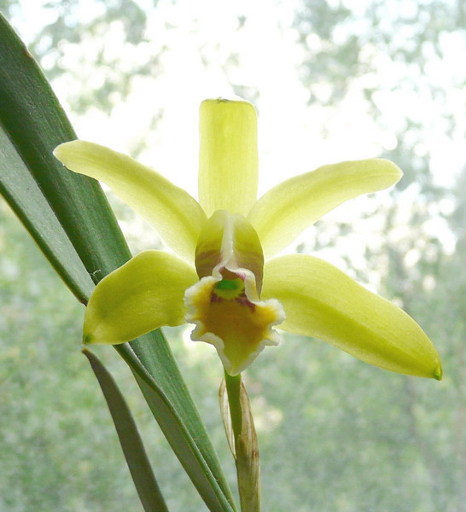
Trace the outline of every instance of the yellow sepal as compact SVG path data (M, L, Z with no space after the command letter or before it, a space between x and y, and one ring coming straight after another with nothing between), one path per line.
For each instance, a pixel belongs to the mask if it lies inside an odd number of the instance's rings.
M258 233L266 258L269 258L290 244L305 229L310 226L326 213L345 201L359 195L384 189L396 183L402 177L402 172L396 165L389 161L381 159L369 159L371 160L350 161L321 167L311 172L300 175L283 182L269 191L257 201L247 217Z
M204 212L195 199L182 189L174 185L152 169L141 164L129 157L105 147L93 143L82 141L75 141L59 145L53 153L66 167L75 172L100 180L110 187L115 194L152 224L166 244L187 261L192 261L195 247L199 233L206 219Z
M185 311L183 301L185 290L197 281L195 269L173 255L164 252L151 250L139 254L100 281L91 296L86 310L83 341L89 343L118 344L129 341L161 326L173 326L183 324Z
M399 373L441 379L442 371L439 355L428 337L411 317L395 305L367 290L335 267L317 258L305 255L289 255L272 260L265 264L264 275L263 298L274 297L282 303L286 313L286 320L279 327L289 332L312 337L316 337L333 344L341 349L370 364Z
M216 210L227 210L233 213L247 215L257 196L258 170L257 139L257 117L254 107L246 101L205 100L200 106L200 145L199 168L199 200L207 215L211 216Z

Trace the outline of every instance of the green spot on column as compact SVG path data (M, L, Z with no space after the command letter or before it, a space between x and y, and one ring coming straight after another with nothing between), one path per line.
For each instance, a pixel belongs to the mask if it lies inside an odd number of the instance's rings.
M244 290L244 282L239 278L230 280L228 279L224 279L216 283L214 287L214 293L218 296L225 299L233 299L239 296Z

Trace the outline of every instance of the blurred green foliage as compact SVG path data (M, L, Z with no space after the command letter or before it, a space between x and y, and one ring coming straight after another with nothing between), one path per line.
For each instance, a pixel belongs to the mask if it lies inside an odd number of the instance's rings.
M416 4L409 12L401 10L399 2L369 2L367 11L356 13L343 3L303 1L294 22L308 59L303 63L302 80L309 86L309 102L327 105L342 101L356 79L371 71L376 80L362 89L374 118L397 136L397 145L385 152L407 171L405 187L414 182L419 186L413 200L405 200L403 188L383 210L383 226L376 243L366 243L364 270L351 260L350 250L345 260L363 282L369 282L369 274L377 274L381 293L403 304L434 340L443 358L445 375L443 382L413 379L372 368L323 343L288 336L279 348L266 350L245 377L254 409L262 457L264 510L271 512L293 511L352 512L394 511L401 512L466 512L466 493L462 471L466 465L465 347L466 319L466 235L465 173L449 186L435 184L429 170L433 150L428 143L432 127L400 110L396 127L385 119L377 92L395 92L398 85L415 95L423 91L440 107L446 134L458 133L457 114L447 108L448 88L430 85L427 70L430 60L445 57L445 36L460 33L465 17L463 2L432 1ZM104 401L79 347L82 311L5 205L0 203L0 470L0 512L40 511L98 512L140 509ZM123 27L122 43L136 51L144 48L146 14L137 1L121 0L109 3L94 1L101 9L81 23L71 15L80 7L80 0L67 2L50 2L51 21L30 42L51 80L71 72L80 83L74 94L73 111L84 114L92 104L107 112L126 96L135 77L152 74L159 55L135 61L113 60L105 53L105 28L111 22ZM205 509L146 409L125 366L104 346L99 351L127 395L145 439L161 488L172 510L195 512ZM185 344L183 330L169 329L173 350L233 484L234 471L222 430L216 395L222 372L214 353L204 344ZM96 42L95 53L83 55L83 63L93 63L102 86L87 86L87 74L64 66L63 55L89 40ZM306 242L306 250L318 251L359 226L329 222ZM383 48L389 61L406 71L403 83L380 83L377 65L371 58L370 47ZM0 5L12 18L21 8L21 2L3 0ZM465 73L452 80L451 87L464 85ZM431 218L440 223L434 232L425 225ZM452 240L453 250L443 243L438 233ZM232 86L239 92L245 85L239 81ZM331 86L323 97L321 84ZM365 221L374 216L371 209L365 213Z
M1 435L0 510L10 511L43 510L108 510L109 506L119 507L121 503L130 504L133 498L130 492L113 495L114 486L124 483L126 476L123 461L116 444L106 442L106 437L114 434L109 427L108 416L95 389L93 377L87 370L79 350L80 331L79 320L82 309L56 276L25 231L2 202L0 221L1 270L0 275L0 373L1 377L0 426ZM102 494L106 496L106 503L101 501ZM103 478L104 473L112 476Z
M80 352L82 307L65 287L13 214L2 201L0 205L0 366L0 466L0 510L7 512L54 510L76 511L140 510L140 504L135 491L101 392L86 360ZM202 509L203 504L156 425L126 365L111 351L96 346L95 350L114 374L130 405L146 439L147 448L168 504L189 512ZM216 407L216 387L222 375L215 371L208 385L210 423L219 423L220 419ZM223 445L223 432L219 430L216 441ZM177 329L171 335L179 341Z
M418 294L409 308L435 340L439 340L446 376L442 383L408 378L369 367L322 343L288 336L279 348L267 351L246 374L261 443L264 507L273 512L289 508L297 511L320 510L355 511L389 510L431 512L439 510L461 511L464 432L464 383L460 368L464 356L463 335L466 323L455 310L463 308L465 283L456 279L457 257L445 259L438 271L443 280L429 293ZM91 373L79 351L81 308L67 291L12 214L3 205L0 220L0 242L2 246L0 302L0 368L1 382L0 421L2 471L0 475L1 511L55 510L72 511L137 510L138 504L104 401ZM162 489L174 510L201 511L202 506L144 406L128 372L108 351L101 351L128 396L141 427ZM177 328L168 333L176 356L232 479L234 475L223 437L215 392L222 374L214 353L201 344L186 347Z

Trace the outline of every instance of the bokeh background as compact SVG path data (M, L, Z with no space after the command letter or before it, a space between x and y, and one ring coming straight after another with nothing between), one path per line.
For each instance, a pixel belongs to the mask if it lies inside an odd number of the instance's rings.
M246 373L261 445L264 510L307 512L466 512L466 420L465 387L466 281L466 188L465 108L466 6L463 0L266 0L233 2L209 0L0 0L0 7L40 63L81 138L105 144L148 163L176 183L196 194L198 104L203 98L239 96L254 103L259 113L261 192L287 177L339 160L382 156L394 160L406 174L394 189L349 202L323 218L288 250L318 254L407 310L423 326L442 354L445 376L442 382L411 378L375 369L320 341L286 335L280 347L267 349ZM101 393L79 347L83 312L5 204L0 202L0 511L116 512L141 510ZM134 411L167 502L173 511L196 512L206 509L152 419L127 368L107 346L96 349L121 384ZM189 342L189 329L166 329L178 362L191 389L232 485L235 477L218 410L217 391L223 371L211 346ZM162 246L154 230L111 196L110 200L134 251Z

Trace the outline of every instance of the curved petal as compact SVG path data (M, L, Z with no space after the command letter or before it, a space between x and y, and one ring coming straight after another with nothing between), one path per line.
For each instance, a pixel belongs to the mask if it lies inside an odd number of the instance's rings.
M286 319L280 327L293 333L319 338L333 344L363 361L379 367L400 373L425 377L431 377L440 380L442 373L440 359L436 350L427 336L412 318L390 302L368 291L335 267L317 258L304 255L289 255L266 262L262 298L274 297L280 301L285 309Z
M198 280L195 270L177 257L162 251L144 251L107 276L98 284L90 298L85 314L83 341L87 343L119 344L133 339L162 326L173 326L185 323L184 316L185 311L183 300L185 290Z
M204 101L200 108L200 148L199 171L199 200L206 213L209 217L217 210L225 209L231 212L246 215L252 206L257 196L258 168L257 143L257 119L254 107L247 102L218 99Z
M255 228L261 241L266 258L272 256L288 245L306 228L315 222L323 215L345 201L362 194L372 192L386 188L396 183L402 177L402 172L396 165L389 161L381 159L369 159L371 160L350 161L321 167L314 171L297 176L283 182L269 191L256 202L247 218Z
M241 214L232 214L224 210L217 210L206 223L201 231L196 249L195 261L197 273L201 278L210 275L215 275L225 269L234 272L239 270L248 274L252 273L253 289L260 293L262 283L264 259L258 235L248 221ZM249 280L244 273L243 278L247 283Z
M58 145L53 154L68 168L73 171L102 181L107 184L118 197L153 224L163 240L176 252L188 261L193 261L197 239L202 226L206 220L205 214L197 201L186 192L173 184L153 170L141 164L129 157L105 147L93 143L82 141L75 141Z

